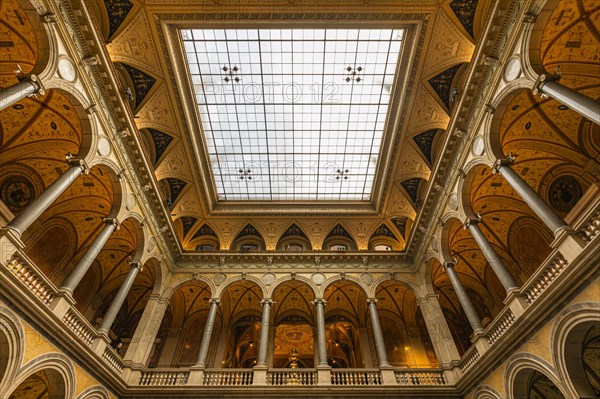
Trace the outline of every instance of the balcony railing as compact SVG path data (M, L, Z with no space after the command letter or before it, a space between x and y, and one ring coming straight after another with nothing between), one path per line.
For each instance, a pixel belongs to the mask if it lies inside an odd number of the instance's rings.
M252 385L253 379L253 369L209 369L204 372L204 385L219 386L229 386Z
M125 367L124 363L120 355L115 352L110 346L106 346L102 358L110 367L120 375Z
M267 384L270 385L282 386L287 385L304 385L306 386L317 385L317 373L315 369L269 369L267 373Z
M395 374L396 382L400 385L445 385L446 383L442 370L418 369L407 370L403 369L396 369Z
M381 371L377 369L331 369L331 383L334 385L356 386L373 385L382 385Z
M190 371L188 370L160 369L150 369L142 372L139 381L139 385L144 386L169 386L186 385L189 377Z
M72 331L80 338L89 346L91 346L93 341L97 336L97 332L85 318L74 308L70 308L62 319L66 326Z
M52 283L46 278L44 274L37 270L32 261L23 253L15 253L5 266L7 270L20 280L26 288L36 296L40 301L46 305L50 305L57 290L54 288Z

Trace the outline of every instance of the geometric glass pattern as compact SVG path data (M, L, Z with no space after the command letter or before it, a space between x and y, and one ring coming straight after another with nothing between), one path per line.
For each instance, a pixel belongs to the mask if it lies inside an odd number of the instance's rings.
M391 93L404 35L403 29L217 29L211 30L185 29L180 31L193 90L197 104L218 200L285 201L345 200L362 201L370 200Z

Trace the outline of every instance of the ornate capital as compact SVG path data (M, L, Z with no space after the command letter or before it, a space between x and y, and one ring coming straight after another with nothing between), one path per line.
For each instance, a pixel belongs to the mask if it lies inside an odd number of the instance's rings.
M220 299L218 298L212 298L208 300L210 301L208 302L212 305L213 303L217 305L217 306L220 305Z
M143 271L143 264L138 260L133 260L129 262L128 262L131 268L137 268L140 272Z
M114 227L115 225L115 230L119 230L120 226L120 222L115 218L102 218L103 222L107 224L112 224Z
M476 225L483 219L479 216L479 214L477 218L466 218L464 224L464 229L468 229L471 225Z
M511 152L506 156L507 157L502 159L500 158L495 161L492 167L492 170L493 174L500 173L500 168L503 167L509 167L514 163L516 156Z
M543 87L546 83L554 81L557 82L560 80L561 76L557 73L553 74L541 74L536 80L532 88L533 95L539 95L543 98L547 97L543 90Z
M447 271L448 268L454 268L454 267L456 264L456 262L452 261L454 262L444 262L443 267L444 271Z
M35 89L36 91L37 92L32 95L38 94L42 96L45 95L45 89L40 78L36 75L34 74L26 75L22 75L22 72L19 66L19 70L16 71L17 75L17 79L21 82L27 82L32 85Z
M264 304L269 304L267 305L271 306L275 303L272 299L268 298L265 298L260 301L260 304L264 306L266 305Z
M326 302L323 298L315 298L315 300L311 301L312 304L317 305L320 303L324 306L327 304L327 300Z
M65 159L68 165L73 166L77 166L81 168L83 173L88 174L90 170L90 169L87 163L84 159L76 158L76 155L73 154L69 152L65 155Z
M368 298L367 300L367 304L376 304L378 301L378 299L374 298Z

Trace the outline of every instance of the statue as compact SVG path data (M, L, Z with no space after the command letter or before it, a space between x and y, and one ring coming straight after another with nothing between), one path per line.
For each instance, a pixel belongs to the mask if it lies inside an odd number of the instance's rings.
M289 358L290 362L290 367L294 369L297 368L297 362L299 358L299 354L296 348L292 348L290 354Z

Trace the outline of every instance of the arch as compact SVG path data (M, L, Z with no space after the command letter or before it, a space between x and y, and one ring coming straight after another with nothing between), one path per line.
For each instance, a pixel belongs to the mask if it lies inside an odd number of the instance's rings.
M315 297L318 295L319 289L317 285L309 278L303 276L297 275L291 276L293 275L285 275L275 280L271 285L267 293L267 297L271 298L273 296L273 292L279 287L287 282L296 280L305 284L310 287Z
M98 385L99 386L93 386L86 389L80 393L77 397L77 399L110 399L109 393L108 393L107 389L103 387Z
M194 276L190 274L183 274L179 275L175 275L172 280L169 280L162 294L164 298L170 301L171 298L174 293L183 286L191 282L197 281L197 282L205 284L208 288L211 298L220 298L217 291L217 287L214 283L213 280L203 275Z
M267 293L268 289L264 283L260 278L250 275L241 275L237 276L228 278L226 283L218 287L218 288L215 294L216 297L221 298L223 294L227 289L233 285L238 282L245 281L251 282L255 284L260 288L263 298L268 298Z
M322 245L323 250L327 251L331 250L336 251L354 251L358 250L358 246L355 240L343 223L337 223L331 230L326 237ZM339 246L339 249L331 249L335 246Z
M483 385L477 388L473 396L473 399L503 399L494 387Z
M75 372L70 360L64 355L60 353L47 353L32 360L22 367L12 382L8 387L7 392L13 393L18 389L20 385L30 377L38 373L44 373L50 383L48 395L49 399L61 399L74 397L75 381Z
M133 261L140 261L145 253L145 248L147 244L146 236L146 232L144 228L145 222L144 218L136 212L129 212L125 214L124 213L121 224L127 221L130 221L134 227L137 239L137 243L133 257Z
M20 322L16 316L7 308L0 306L0 392L8 392L8 386L15 378L23 360L23 352L25 340L24 331Z
M566 397L561 382L556 373L553 367L544 360L530 353L518 353L507 360L507 366L505 370L505 390L507 398L522 399L529 399L529 390L533 381L531 381L533 376L537 373L546 378L555 386L561 396L557 396L547 399L563 399Z
M280 251L306 251L312 249L312 244L308 237L298 225L297 223L293 222L283 232L279 238L277 242L276 249Z
M238 233L229 248L235 251L236 250L242 252L251 252L263 250L266 248L266 244L261 233L251 223L247 223Z
M351 282L357 285L366 295L369 291L368 287L367 287L363 281L356 277L351 275L339 275L337 276L329 277L326 281L322 283L317 293L317 297L319 298L323 297L324 293L329 287L337 282L341 282L346 281Z
M551 352L553 356L553 361L556 367L558 376L564 382L565 390L573 397L596 397L599 392L594 392L594 388L590 383L584 370L583 357L578 354L584 350L583 344L589 329L600 322L600 304L596 302L584 302L574 304L563 309L557 316L552 328Z
M43 21L41 16L47 12L36 2L12 0L7 0L2 7L0 18L5 23L3 35L4 40L9 40L15 44L11 47L4 47L2 61L2 71L9 71L0 75L0 87L7 87L18 82L13 71L17 70L17 65L21 66L24 75L35 74L40 76L43 82L48 77L52 76L55 68L57 50L54 35L49 33L49 27Z

